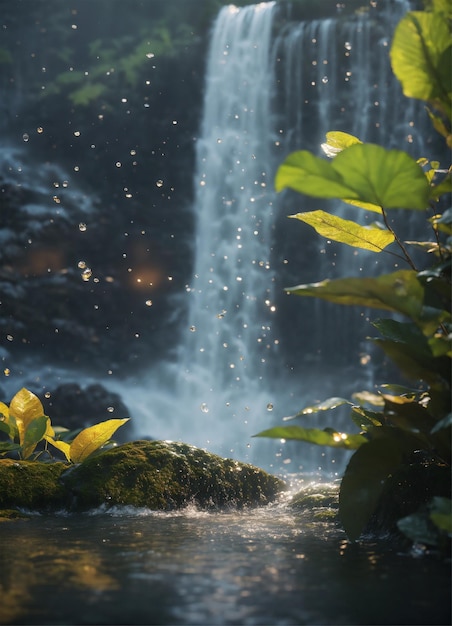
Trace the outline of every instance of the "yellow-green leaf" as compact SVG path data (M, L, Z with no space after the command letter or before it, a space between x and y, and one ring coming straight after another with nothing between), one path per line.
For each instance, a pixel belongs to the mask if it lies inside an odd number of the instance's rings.
M357 143L362 143L358 138L350 134L340 131L331 131L326 134L326 143L320 144L325 154L330 157L334 157L335 156L344 149L348 147Z
M321 235L326 238L352 246L376 252L380 252L395 240L392 233L377 227L367 226L362 226L353 221L347 220L321 210L311 211L312 212L299 213L290 217L298 219L310 225Z
M67 461L71 462L70 449L70 444L66 442L57 440L56 441L53 437L45 435L47 436L43 437L53 446L62 452L65 456L67 460Z
M290 440L304 441L318 445L337 448L356 449L368 441L365 437L359 434L349 434L336 431L333 429L326 429L324 430L312 428L305 428L297 426L277 426L259 433L254 437L263 437Z
M414 11L406 14L399 23L395 31L390 54L393 72L401 83L404 94L408 97L416 98L441 104L445 112L450 115L451 81L451 37L449 24L442 14L434 12Z
M286 188L311 196L328 199L335 198L361 206L367 209L380 211L378 207L391 208L402 208L424 210L428 205L430 197L430 187L422 169L407 153L397 150L389 150L374 144L356 143L344 149L331 161L326 161L306 151L300 151L290 154L278 169L275 178L275 187L278 192Z
M10 415L14 417L19 434L20 445L23 445L26 431L30 423L34 420L44 415L44 410L41 402L37 396L25 388L22 388L11 400L9 409Z
M85 429L77 435L70 445L70 458L75 464L83 461L95 451L107 442L118 428L127 422L129 418L122 419L113 419L105 421Z
M285 290L291 293L301 296L319 297L340 304L370 307L388 310L405 314L417 321L422 320L422 309L424 293L424 289L417 277L417 273L413 270L399 270L399 271L373 278L347 278L332 280L327 279L320 282L301 285Z

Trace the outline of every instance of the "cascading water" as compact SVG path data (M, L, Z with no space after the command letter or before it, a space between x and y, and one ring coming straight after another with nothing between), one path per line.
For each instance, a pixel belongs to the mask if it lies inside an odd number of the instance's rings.
M163 393L152 393L152 407L146 406L146 429L152 436L184 440L220 453L249 459L250 437L258 431L259 416L265 417L273 406L270 372L275 363L278 340L272 337L271 321L275 311L273 300L273 277L269 261L273 225L274 179L272 92L275 84L271 61L272 28L275 2L239 8L227 5L220 12L213 29L207 68L203 120L197 143L194 210L196 221L193 280L186 290L188 294L188 316L176 362L160 369L156 375Z
M290 335L284 327L288 318L278 320L286 345L303 337L292 378L288 366L282 366L271 319L278 319L278 293L284 287L269 261L281 243L274 243L276 213L293 213L294 209L275 197L272 189L275 169L283 154L302 147L317 151L328 130L339 129L390 147L408 142L416 112L405 104L400 119L387 121L402 100L399 85L391 73L388 54L392 30L406 7L399 2L397 14L387 11L289 24L274 38L276 6L273 2L239 8L233 6L222 8L213 29L207 69L203 119L197 149L194 208L197 228L193 282L188 286L188 316L176 362L155 374L159 390L143 408L145 416L141 427L154 436L184 440L217 452L268 465L276 445L250 439L252 435L312 401L343 392L344 367L353 385L369 376L362 366L369 362L360 345L352 347L353 337L365 338L361 315L347 309L309 302L300 323L290 320ZM311 275L310 280L360 273L352 267L364 267L369 256L339 251L332 262L316 242L308 258L292 271ZM319 465L318 450L303 451L303 469L314 469ZM299 251L304 234L301 229L291 237ZM289 456L290 447L276 451L279 463ZM329 377L332 372L339 387L335 390ZM305 323L312 326L313 333L304 330ZM259 453L265 445L267 454Z

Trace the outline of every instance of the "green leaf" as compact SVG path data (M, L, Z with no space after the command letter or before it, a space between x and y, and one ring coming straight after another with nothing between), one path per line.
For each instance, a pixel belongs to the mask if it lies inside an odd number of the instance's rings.
M21 446L19 444L10 442L0 442L0 455L7 454L8 452L15 451L19 450Z
M278 426L263 431L253 436L256 437L266 437L270 438L303 441L317 445L326 446L337 448L356 449L368 441L366 438L358 434L349 434L336 431L332 429L324 430L312 428L304 428L297 426Z
M394 238L393 234L386 230L371 226L362 226L352 221L341 218L321 210L301 213L290 216L306 223L313 227L319 234L326 238L352 246L376 252L380 252L387 246L393 242Z
M441 196L446 194L450 194L452 190L452 173L448 172L444 179L436 185L432 187L431 194L432 199L438 200ZM435 223L440 224L444 223L440 219ZM450 232L450 230L446 230L445 232ZM450 226L450 221L448 223Z
M383 491L386 479L401 464L402 454L396 442L387 438L373 439L362 446L354 453L349 462L341 482L339 501L339 515L347 535L352 541L359 538L375 509L379 499Z
M322 198L342 198L347 197L359 199L357 194L346 185L342 179L341 175L332 168L332 164L322 159L317 157L308 151L297 151L289 155L278 169L276 174L275 183L275 187L277 191L281 191L285 188L290 188L304 194Z
M129 418L122 419L113 419L105 421L85 429L74 439L70 445L70 457L72 462L79 463L83 461L95 451L107 442L118 428L127 422Z
M382 413L373 411L357 406L352 408L351 417L354 423L361 429L366 431L370 428L376 426L381 426L384 422L384 417Z
M334 409L345 404L352 405L352 404L349 400L339 397L332 397L325 400L314 405L308 406L302 409L295 415L284 418L285 421L297 418L303 416L317 413L320 411L324 411Z
M347 201L370 203L366 205L367 209L379 211L379 207L392 208L407 208L424 210L428 204L430 193L429 184L419 164L406 153L398 150L387 150L375 144L354 144L340 152L330 163L306 151L301 151L290 154L276 172L275 185L277 191L289 188L304 194L321 198L335 198Z
M320 282L301 285L286 289L287 292L300 296L318 297L339 304L378 308L405 314L415 320L420 319L422 312L422 306L424 290L417 278L416 272L412 270L400 270L393 273L377 277L363 278L346 278L333 280L327 279Z
M357 143L362 143L358 138L350 134L339 131L331 131L326 134L326 143L322 144L321 146L325 154L329 157L333 157L346 148Z
M449 380L450 368L450 360L446 357L434 357L430 350L428 342L423 334L419 332L419 336L415 332L411 333L412 341L397 339L387 339L373 338L372 340L376 345L380 346L399 368L404 375L409 379L416 380L418 379L423 380L430 384L435 384L439 382L441 378ZM400 324L392 320L394 326Z
M10 403L9 411L10 415L14 417L19 434L20 444L23 445L25 437L25 433L30 423L34 420L44 415L44 410L41 402L37 396L25 388L22 388L13 398Z
M370 392L366 390L361 391L353 393L352 397L356 400L361 404L366 404L364 403L370 404L373 406L378 406L382 407L384 405L384 401L381 396L381 395Z
M50 421L48 417L44 415L42 415L30 422L25 432L24 441L22 445L22 458L25 459L29 458L34 451L37 445L44 437Z
M449 24L440 13L433 13L421 11L414 11L406 14L399 23L395 31L390 56L394 73L402 84L403 92L406 96L432 102L440 102L446 111L450 106L451 82L451 59L450 50L451 42Z

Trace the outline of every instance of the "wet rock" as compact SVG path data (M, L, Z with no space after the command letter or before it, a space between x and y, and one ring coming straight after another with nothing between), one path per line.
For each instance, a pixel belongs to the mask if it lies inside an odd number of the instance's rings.
M24 509L42 511L56 509L63 507L67 501L67 493L59 480L62 473L67 468L67 464L58 462L54 463L44 463L33 461L16 461L12 459L0 459L0 509Z
M286 485L281 480L254 466L223 458L187 444L158 441L135 441L110 450L68 471L63 477L64 484L73 496L71 507L82 510L103 505L129 505L154 509L167 510L193 503L203 508L228 506L241 507L251 505L263 505L273 501Z
M186 444L157 441L136 441L112 448L73 466L61 462L49 463L0 459L0 509L23 509L35 511L51 511L64 509L80 511L100 506L126 505L161 510L175 509L192 503L202 508L237 507L264 505L274 500L285 487L284 482L254 466L218 456Z
M74 430L91 426L97 423L108 419L129 417L130 413L118 394L108 390L100 384L91 384L84 389L76 383L64 383L49 393L51 397L43 399L46 414L50 416L53 424ZM129 421L115 433L114 440L121 443L128 441L131 437L132 427Z

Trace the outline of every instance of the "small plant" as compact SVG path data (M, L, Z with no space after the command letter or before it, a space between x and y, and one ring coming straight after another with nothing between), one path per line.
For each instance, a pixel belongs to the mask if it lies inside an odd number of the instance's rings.
M0 456L13 452L17 453L21 459L36 460L42 452L36 452L37 445L44 441L45 448L48 452L48 443L63 453L68 462L75 463L81 463L97 451L109 441L116 430L127 422L129 418L108 420L87 428L78 433L72 441L65 441L57 436L56 431L61 433L68 432L63 429L53 428L49 417L45 415L42 404L38 397L26 388L22 388L11 400L9 407L5 403L0 403L0 431L7 434L9 441L0 441Z
M350 406L351 422L361 430L358 434L343 433L334 428L318 429L284 424L261 432L256 436L300 440L322 445L354 450L341 483L339 507L340 518L350 539L358 539L381 501L393 476L402 476L411 486L418 484L419 470L427 472L433 467L444 470L448 485L429 484L430 495L428 515L422 517L440 533L451 533L451 501L443 496L450 493L451 436L451 349L452 327L451 306L452 208L440 212L438 200L451 192L451 171L423 158L416 161L405 152L363 143L357 138L342 132L327 133L324 149L331 162L305 151L299 151L288 156L277 172L275 183L277 191L289 188L312 197L338 199L375 214L380 221L364 226L320 210L290 216L308 224L321 235L329 239L376 253L386 250L406 262L408 268L375 277L327 279L317 283L300 285L286 290L296 295L318 297L340 304L378 308L409 319L403 322L396 319L377 319L372 323L381 336L373 339L413 385L384 384L376 391L359 391L350 398L335 397L302 409L291 419L300 418L346 405ZM451 67L450 7L444 0L433 0L431 12L416 11L407 13L397 27L391 49L391 64L406 96L425 100L435 111L427 109L434 126L451 146ZM404 209L415 212L424 218L428 241L404 241L393 228L387 213L394 209ZM411 538L417 536L413 527L421 518L403 518L398 527ZM428 255L424 268L417 268L410 249L423 250Z

